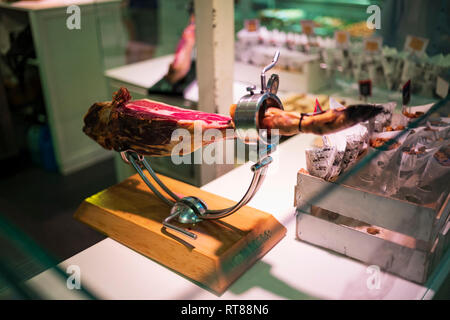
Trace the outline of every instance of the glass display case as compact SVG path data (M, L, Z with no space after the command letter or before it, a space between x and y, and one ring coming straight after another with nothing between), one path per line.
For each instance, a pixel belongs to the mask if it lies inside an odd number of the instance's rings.
M446 2L370 0L260 0L212 1L196 7L201 1L80 0L69 6L62 0L0 2L0 113L0 159L4 169L0 176L0 299L170 299L440 299L449 297L450 179L450 59L448 36L449 7ZM180 147L185 137L195 137L188 152ZM188 136L174 137L176 129L184 129Z

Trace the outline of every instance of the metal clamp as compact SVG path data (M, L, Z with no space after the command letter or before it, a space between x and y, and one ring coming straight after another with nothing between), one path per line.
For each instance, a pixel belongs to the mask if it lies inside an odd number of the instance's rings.
M181 198L174 193L160 180L144 157L132 150L122 151L121 156L125 162L133 166L141 178L154 194L171 207L170 215L163 221L163 226L183 234L196 240L197 235L184 229L172 224L171 221L177 218L178 222L182 223L195 224L204 220L209 220L220 219L230 215L237 211L251 200L260 187L265 177L269 165L273 159L268 155L261 159L251 167L253 174L253 178L247 191L240 201L228 208L217 210L211 210L207 209L207 205L199 198L192 196ZM164 196L152 183L144 173L142 167L146 169L157 185L163 189L169 197Z
M271 63L263 68L261 74L261 93L254 93L256 86L251 86L247 88L248 94L244 96L238 101L233 121L235 125L237 137L247 144L260 144L260 143L268 145L272 144L272 137L274 138L268 131L264 129L262 122L266 111L269 108L278 108L283 110L283 106L282 103L276 94L278 90L279 82L279 78L277 74L272 74L266 86L266 77L265 73L269 70L274 67L278 60L280 53L277 50Z

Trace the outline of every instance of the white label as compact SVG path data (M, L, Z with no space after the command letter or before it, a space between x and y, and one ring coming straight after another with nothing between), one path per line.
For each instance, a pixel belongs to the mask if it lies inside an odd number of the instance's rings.
M364 41L364 48L365 52L370 53L378 53L381 51L382 47L383 40L382 37L374 37L372 38L365 38Z
M406 38L404 48L405 51L408 51L416 53L420 55L424 53L428 44L429 40L429 39L425 38L417 37L409 35Z
M308 36L316 34L314 32L314 22L311 20L302 20L300 22L302 29L302 33Z
M442 98L444 98L447 96L449 89L449 82L446 81L440 77L437 77L436 88L436 94Z
M254 32L258 31L259 27L260 27L260 23L258 19L248 19L244 21L245 29L249 32Z
M349 40L350 38L349 33L346 31L335 31L335 35L334 33L336 46L338 48L348 48L350 40Z

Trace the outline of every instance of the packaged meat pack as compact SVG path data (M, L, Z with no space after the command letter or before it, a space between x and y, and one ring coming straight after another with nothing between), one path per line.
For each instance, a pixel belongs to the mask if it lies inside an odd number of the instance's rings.
M327 146L319 148L310 148L305 150L306 160L307 169L310 174L317 177L325 179L328 175L330 171L336 155L337 151L335 147L330 147Z

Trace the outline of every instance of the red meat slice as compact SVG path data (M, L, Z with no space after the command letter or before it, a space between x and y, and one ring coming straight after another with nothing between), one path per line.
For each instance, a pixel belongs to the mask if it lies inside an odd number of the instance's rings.
M225 138L226 130L233 127L231 118L227 116L186 109L181 108L145 99L132 101L128 90L122 87L114 94L112 102L102 102L92 105L84 118L84 132L103 147L110 150L123 151L131 149L143 155L158 156L170 156L172 150L180 141L172 140L172 133L177 129L186 129L193 136L194 126L202 131L209 129L218 129ZM194 151L194 141L191 136L191 148L190 152ZM215 141L211 140L206 141L202 140L202 145L206 145Z

